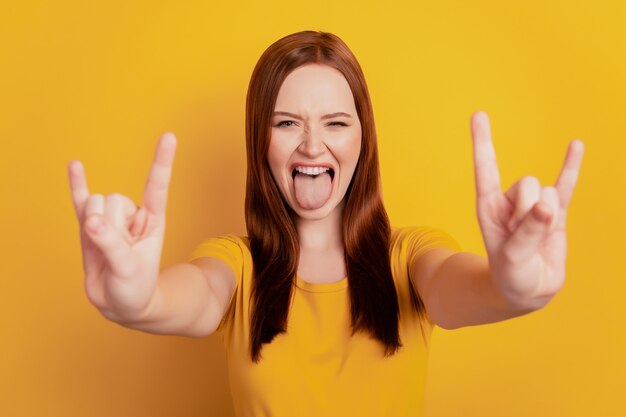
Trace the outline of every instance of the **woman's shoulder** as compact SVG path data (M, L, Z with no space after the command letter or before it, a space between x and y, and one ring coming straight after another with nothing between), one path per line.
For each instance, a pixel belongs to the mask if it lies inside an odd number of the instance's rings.
M415 253L417 251L422 252L430 248L439 247L448 247L461 252L461 247L457 240L452 235L442 228L422 224L424 225L410 226L392 227L390 235L390 251L405 249Z
M248 236L241 235L235 234L224 234L219 236L208 238L208 240L212 239L217 240L230 242L240 247L246 249L244 248L250 249L250 244Z
M235 234L226 234L218 236L206 238L199 243L187 257L187 261L202 257L209 257L218 258L224 260L229 264L237 264L242 262L250 253L250 245L248 237Z
M390 235L392 239L402 239L413 236L442 235L449 235L446 231L441 228L423 224L421 225L397 226L391 226L391 231Z
M208 243L213 242L231 242L235 244L249 246L249 241L248 236L236 234L229 233L227 234L222 234L220 235L207 237L202 240L200 244Z

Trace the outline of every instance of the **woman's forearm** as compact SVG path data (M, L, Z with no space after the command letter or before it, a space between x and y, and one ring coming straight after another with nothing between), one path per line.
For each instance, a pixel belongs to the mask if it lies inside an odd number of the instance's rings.
M529 297L525 298L503 294L495 285L486 257L467 252L458 252L447 258L439 267L435 273L429 288L431 295L429 310L429 315L441 328L452 329L467 326L496 322L523 315L539 309L546 305L553 296Z

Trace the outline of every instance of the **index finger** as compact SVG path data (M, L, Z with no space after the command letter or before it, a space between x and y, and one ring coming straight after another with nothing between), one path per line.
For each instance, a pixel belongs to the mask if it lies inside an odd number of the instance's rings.
M77 218L82 224L82 220L85 204L89 196L89 192L83 166L80 160L71 160L67 167L73 204Z
M499 173L494 149L492 141L489 119L485 112L479 111L473 114L471 120L471 126L473 141L473 153L475 169L475 178L477 197L480 197L496 191L501 192Z
M171 176L171 172L176 148L176 137L170 132L162 134L156 149L152 165L145 188L143 198L143 204L149 213L155 215L164 215L166 207L168 188Z
M584 152L584 143L579 140L574 140L569 143L567 154L559 175L555 184L555 188L558 190L560 205L562 209L566 209L572 196L574 188L576 184Z

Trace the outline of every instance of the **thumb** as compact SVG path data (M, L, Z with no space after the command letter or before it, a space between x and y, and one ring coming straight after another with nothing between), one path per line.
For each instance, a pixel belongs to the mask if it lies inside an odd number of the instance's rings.
M100 215L93 215L86 219L85 226L87 234L93 242L101 251L114 275L122 277L129 277L133 273L135 261L129 244L124 239L116 228L104 217Z
M550 206L543 201L539 201L528 211L516 229L506 243L503 249L508 255L509 260L516 262L520 262L529 259L536 253L538 248L546 234L551 228L552 220L555 214Z

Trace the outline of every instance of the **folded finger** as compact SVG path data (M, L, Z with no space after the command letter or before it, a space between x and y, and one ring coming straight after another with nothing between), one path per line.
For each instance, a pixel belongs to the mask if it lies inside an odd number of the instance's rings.
M550 225L555 214L547 203L543 201L539 201L527 212L522 221L504 245L503 249L506 258L513 262L522 262L528 260L538 251L539 247L550 228Z
M549 224L548 231L552 231L556 226L558 221L559 211L559 196L558 191L555 187L551 186L544 186L541 190L541 201L547 205L550 209L553 214L551 220Z
M88 197L84 207L83 220L85 222L91 217L95 215L104 216L104 196L101 194L93 194Z
M104 213L106 217L114 227L123 232L128 231L128 227L136 210L135 204L127 197L118 193L114 193L106 196L104 206Z
M87 232L90 238L98 248L106 259L109 267L116 276L127 278L132 276L136 268L136 262L129 244L124 238L121 232L113 226L106 217L95 215L90 217L86 220Z
M537 202L541 200L541 185L538 179L532 176L527 176L522 178L505 193L511 202L514 208L513 213L508 223L509 231L514 231L529 211Z

